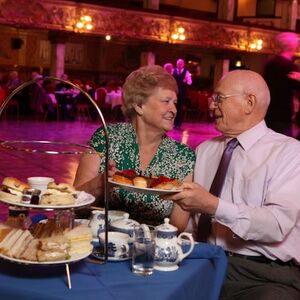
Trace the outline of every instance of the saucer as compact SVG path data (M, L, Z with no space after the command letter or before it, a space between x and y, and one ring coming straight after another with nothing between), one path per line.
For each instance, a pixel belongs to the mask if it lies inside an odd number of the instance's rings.
M94 247L92 252L91 255L93 257L100 260L104 260L104 254L101 248L99 247ZM130 260L131 258L130 256L122 257L109 257L109 255L107 260L113 262L120 262Z

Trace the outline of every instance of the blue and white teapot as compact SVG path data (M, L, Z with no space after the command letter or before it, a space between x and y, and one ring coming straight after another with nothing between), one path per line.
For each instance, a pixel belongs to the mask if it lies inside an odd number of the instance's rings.
M177 228L169 223L169 218L164 218L164 224L160 225L155 228L155 240L156 246L154 264L154 268L161 271L173 271L178 269L178 264L186 257L191 253L194 247L194 240L192 234L183 232L177 238ZM187 252L183 253L181 245L184 239L181 239L184 237L189 240L190 244L189 250Z

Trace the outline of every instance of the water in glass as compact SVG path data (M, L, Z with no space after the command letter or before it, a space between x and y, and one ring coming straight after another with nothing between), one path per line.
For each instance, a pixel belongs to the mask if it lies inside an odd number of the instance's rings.
M155 243L153 239L152 238L136 237L134 241L133 247L132 260L132 271L136 274L145 276L153 274L154 264L155 247Z

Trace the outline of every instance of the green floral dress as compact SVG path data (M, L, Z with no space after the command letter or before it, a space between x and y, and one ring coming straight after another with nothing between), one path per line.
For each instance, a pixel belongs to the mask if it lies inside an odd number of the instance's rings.
M110 209L117 209L126 211L130 214L130 218L137 220L138 222L145 223L152 225L157 225L162 223L164 218L170 216L174 202L162 200L156 195L137 193L125 190L121 188L115 187L110 194L109 205ZM192 149L165 136L162 140L157 152L145 171L142 174L149 177L151 173L154 176L164 175L170 178L177 178L181 181L188 175L193 172L195 161L195 155ZM109 160L115 160L117 169L122 170L133 169L139 174L141 173L139 149L138 147L135 129L131 123L117 123L119 124L108 125L109 147ZM105 153L105 138L103 129L99 128L93 135L89 143L97 152ZM99 175L104 171L104 161L103 159L99 169Z

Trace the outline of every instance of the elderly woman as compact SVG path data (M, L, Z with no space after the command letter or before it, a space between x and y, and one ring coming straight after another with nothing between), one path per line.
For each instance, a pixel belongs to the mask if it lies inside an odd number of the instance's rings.
M121 170L132 169L146 176L152 176L164 175L171 178L177 178L182 181L191 181L195 158L194 152L190 148L167 137L166 133L172 129L176 113L177 94L178 90L175 79L163 68L155 65L143 67L131 73L127 78L123 88L124 111L130 122L108 125L109 141L109 160L115 161L115 169ZM171 222L181 231L185 229L190 215L171 201L163 201L156 195L131 192L120 188L112 188L109 203L110 208L125 210L130 214L131 218L144 223L155 225L162 224L164 217L169 217ZM103 181L104 161L98 155L84 155L80 163L77 172L74 185L80 190L84 190L94 195L98 198L103 195ZM104 153L105 149L104 129L98 128L88 143L98 152Z

